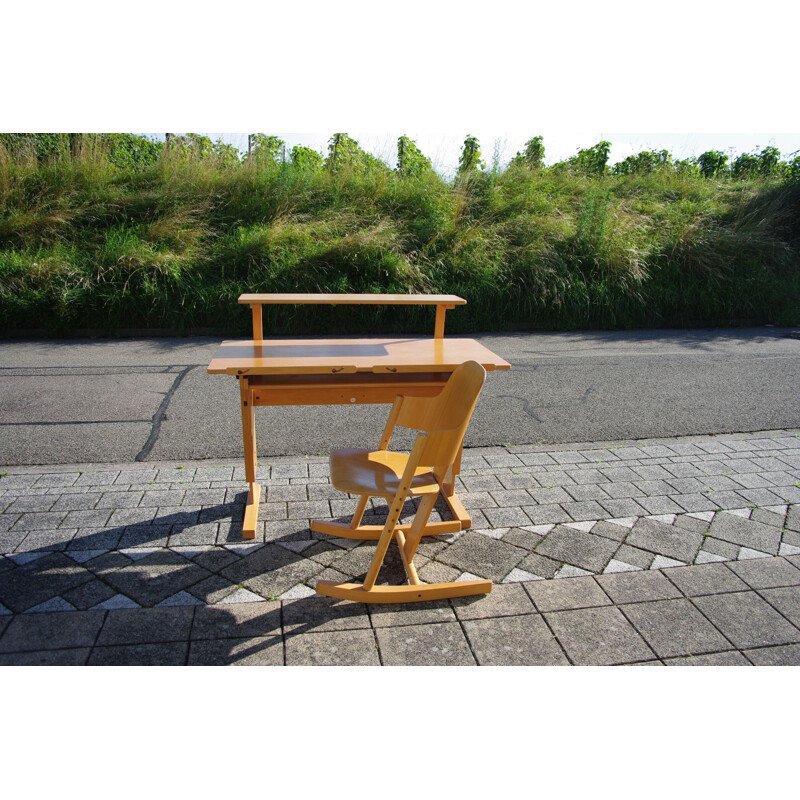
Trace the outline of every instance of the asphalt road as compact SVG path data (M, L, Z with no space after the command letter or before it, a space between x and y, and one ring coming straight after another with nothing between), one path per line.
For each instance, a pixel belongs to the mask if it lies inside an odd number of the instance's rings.
M793 329L769 328L511 334L473 336L513 364L510 371L490 373L467 435L466 446L605 441L713 433L742 432L800 427L800 333ZM219 344L218 338L157 338L129 340L0 341L0 465L119 462L242 457L237 382L228 376L209 376L205 370ZM340 446L374 446L389 410L386 406L258 408L257 414L258 455L320 455Z

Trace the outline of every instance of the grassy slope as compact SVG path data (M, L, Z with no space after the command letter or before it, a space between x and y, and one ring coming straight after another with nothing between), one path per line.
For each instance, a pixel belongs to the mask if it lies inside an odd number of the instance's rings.
M0 159L0 333L37 329L63 335L86 329L110 332L128 328L169 328L187 332L210 329L239 335L247 331L247 315L235 302L241 292L443 292L463 295L470 305L447 316L449 331L599 328L751 323L800 324L800 189L763 181L714 181L671 174L586 178L547 170L537 173L512 168L496 176L480 173L455 187L434 176L403 180L386 171L365 175L304 172L290 166L241 165L221 170L209 162L163 159L157 166L135 174L119 172L97 153L44 166ZM429 329L433 323L427 310L299 308L270 308L265 321L269 330L297 334L337 330Z

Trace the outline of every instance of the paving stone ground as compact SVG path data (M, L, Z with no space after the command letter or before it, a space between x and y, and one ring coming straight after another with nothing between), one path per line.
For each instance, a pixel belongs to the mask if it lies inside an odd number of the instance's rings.
M424 582L491 577L494 591L482 597L403 606L368 606L323 598L313 591L317 579L358 580L367 570L375 546L311 533L310 519L347 517L356 502L330 487L327 458L278 458L258 468L264 494L256 541L242 541L241 524L247 487L240 461L0 468L0 664L351 665L800 665L800 431L783 431L575 445L476 448L465 451L457 489L474 522L468 531L423 539L415 563ZM392 548L378 582L397 582L405 577L399 556ZM367 517L380 522L386 504L377 499Z

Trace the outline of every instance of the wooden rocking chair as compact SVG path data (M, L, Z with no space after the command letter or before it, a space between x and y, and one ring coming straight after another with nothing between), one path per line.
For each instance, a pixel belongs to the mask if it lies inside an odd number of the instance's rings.
M397 396L377 450L346 449L334 451L330 456L331 480L335 489L360 496L350 525L314 520L311 529L340 537L377 540L377 548L363 584L345 583L323 580L317 582L316 591L324 595L361 602L404 603L489 593L492 587L491 580L473 580L428 584L420 583L413 561L421 537L462 530L461 520L427 523L440 491L452 484L460 457L464 436L486 376L486 370L475 361L468 361L456 368L440 393L434 397ZM409 581L409 585L375 585L390 542L394 538L397 542ZM390 512L383 527L360 524L370 496L387 497ZM387 450L394 429L397 425L419 431L409 455ZM398 524L406 499L415 496L422 497L411 524Z

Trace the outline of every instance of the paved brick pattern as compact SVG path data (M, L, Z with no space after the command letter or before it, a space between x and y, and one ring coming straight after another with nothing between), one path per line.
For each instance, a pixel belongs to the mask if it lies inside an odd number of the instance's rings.
M465 450L458 490L474 521L471 530L423 540L416 561L422 580L435 581L488 577L496 583L489 596L402 607L364 606L321 598L312 589L318 579L358 580L367 570L375 545L311 534L310 518L347 517L355 501L331 489L326 458L281 458L258 468L264 494L256 541L240 539L246 488L242 465L234 462L5 469L0 483L0 664L443 664L800 664L800 437L797 430L557 447L521 446ZM399 557L392 547L379 582L398 582L405 578ZM379 522L387 507L377 498L367 516Z

